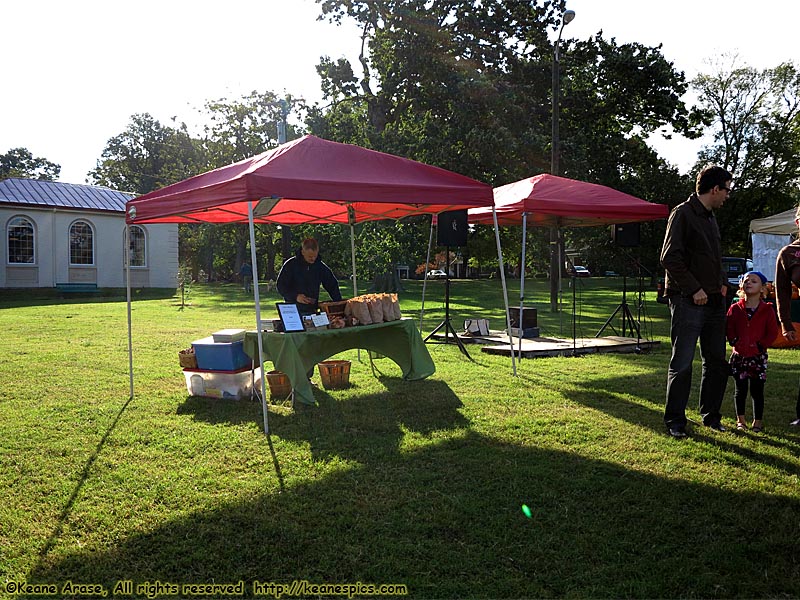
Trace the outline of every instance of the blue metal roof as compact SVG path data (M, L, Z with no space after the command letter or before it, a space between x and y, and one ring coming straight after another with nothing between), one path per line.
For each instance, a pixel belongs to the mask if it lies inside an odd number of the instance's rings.
M65 183L42 180L18 178L11 178L0 181L0 205L6 204L34 206L45 208L58 208L120 212L125 213L125 203L134 197L134 195L112 190L106 187Z

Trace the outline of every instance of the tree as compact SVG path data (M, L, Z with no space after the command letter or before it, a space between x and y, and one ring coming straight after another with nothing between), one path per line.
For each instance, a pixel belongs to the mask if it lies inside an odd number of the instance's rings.
M343 58L335 63L325 59L319 68L327 98L332 103L327 112L329 132L342 141L350 141L463 173L491 183L520 177L519 162L530 164L530 140L536 146L540 139L528 137L528 124L539 121L541 115L527 109L539 99L545 103L548 86L549 72L534 69L535 82L521 72L528 63L527 56L549 46L545 26L554 24L560 3L518 1L474 3L470 0L453 0L433 3L416 0L369 0L353 2L321 1L323 14L334 21L353 17L362 27L361 78L354 77L352 67ZM354 118L365 117L365 127L351 127ZM320 121L308 123L313 130Z
M690 85L661 54L660 48L650 48L637 43L618 45L614 39L604 40L601 32L588 40L570 43L562 55L563 92L561 113L562 153L561 164L566 177L602 184L646 200L674 206L686 199L691 188L689 181L659 156L647 143L648 135L667 126L691 139L698 137L709 116L701 110L687 108L680 99ZM613 244L608 227L573 228L564 232L565 245L591 255L587 265L593 272L609 270L631 272L632 258ZM664 232L664 221L641 224L641 246L637 251L646 270L655 271L660 268L657 261Z
M20 147L11 149L6 154L0 154L0 180L14 177L54 181L59 177L61 168L60 165L51 162L43 158L35 157L28 149Z
M248 95L233 99L222 98L206 102L202 111L209 121L204 127L203 145L209 168L218 168L262 153L278 145L278 124L283 118L283 105L276 93L252 91ZM197 254L208 254L212 252L216 259L212 273L229 280L239 272L242 262L248 257L249 235L248 227L243 224L223 225L183 225L182 229L213 230L187 237L202 240L215 239L213 248L197 246ZM264 251L259 258L258 271L260 278L276 279L276 265L282 234L289 229L270 224L257 225L257 246ZM297 136L298 132L290 125L287 132L287 140ZM290 95L283 101L290 107L294 100ZM187 243L186 256L190 255L190 248Z
M362 144L460 172L496 186L549 171L551 132L551 73L553 48L548 35L564 8L564 2L451 0L433 3L420 0L320 0L323 16L335 22L351 17L362 26L361 75L357 76L348 60L324 58L318 67L327 104L309 111L308 127L333 139ZM605 40L601 33L583 42L569 42L562 54L562 169L567 177L604 184L645 199L676 204L686 197L684 179L646 144L648 134L668 125L684 135L697 137L705 116L701 111L689 110L681 100L689 85L656 48ZM607 228L575 229L566 233L567 245L590 247L599 263L612 260L614 251ZM549 247L540 229L533 231L529 265L538 270ZM645 228L647 245L656 247L663 229ZM492 260L481 248L472 263ZM520 263L510 255L505 258L512 264Z
M699 75L692 84L700 96L700 104L713 115L713 143L703 149L699 156L698 166L711 162L721 165L733 173L735 193L729 202L732 206L720 211L719 220L723 241L729 253L743 254L748 246L749 221L795 207L800 199L800 75L794 63L784 63L773 68L760 71L749 66L739 64L737 56L725 56L722 60L712 65L713 73Z
M282 117L280 102L273 92L254 92L233 100L223 98L207 102L201 112L209 119L199 136L192 136L184 122L172 127L163 125L149 114L135 114L124 132L110 139L95 170L90 173L95 183L140 195L214 168L220 167L261 153L277 145L277 123ZM249 257L249 233L246 225L181 224L179 230L181 259L196 279L202 269L211 280L231 280L235 278L243 261ZM257 245L266 251L259 257L258 271L262 278L275 279L280 230L276 225L265 224L256 226Z
M124 132L112 138L107 142L97 166L89 175L93 183L136 194L141 195L201 172L207 165L204 150L199 141L189 135L186 125L182 123L176 128L164 126L149 114L132 114L130 123Z
M201 112L209 121L204 127L204 143L207 153L209 165L213 168L222 166L260 154L278 145L278 124L283 119L281 99L273 92L267 91L263 92L253 91L246 95L235 99L222 98L206 102ZM287 139L293 139L299 135L294 125L288 124ZM282 101L289 107L296 102L289 96Z

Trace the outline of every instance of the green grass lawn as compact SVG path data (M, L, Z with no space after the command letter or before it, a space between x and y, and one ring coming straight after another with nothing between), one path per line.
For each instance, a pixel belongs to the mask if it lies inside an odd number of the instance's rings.
M176 352L219 328L255 326L252 300L237 286L193 286L186 308L170 295L138 294L133 304L135 398L129 399L125 301L112 297L64 300L9 293L0 300L0 597L13 595L15 582L57 585L60 592L66 582L103 584L110 594L118 581L132 581L135 593L116 597L147 597L144 582L243 584L245 597L257 596L252 582L404 584L413 598L652 597L788 598L800 595L800 432L790 429L798 383L798 351L771 350L765 416L766 435L717 433L698 426L696 391L690 403L691 439L674 441L665 434L662 413L669 348L668 311L647 291L642 332L662 343L647 354L600 354L574 358L523 359L513 377L510 358L485 354L470 345L471 363L452 345L428 345L438 371L425 381L402 381L399 367L387 359L377 361L378 376L352 351L339 356L353 360L350 389L315 392L320 406L295 412L284 406L270 406L270 437L263 435L260 403L188 397ZM487 317L493 329L505 328L500 283L493 281L454 281L451 288L451 318L459 330L465 318ZM593 337L621 300L621 278L581 280L575 290L578 336ZM543 335L571 337L572 290L565 286L563 313L550 313L547 281L526 282L526 305L538 307ZM428 282L424 331L429 331L444 318L444 283ZM404 314L419 319L422 282L411 281L400 295ZM734 424L731 384L723 407L725 425ZM519 282L509 281L511 303L519 305ZM628 301L636 315L639 296L629 288ZM264 293L263 305L273 307L274 293Z

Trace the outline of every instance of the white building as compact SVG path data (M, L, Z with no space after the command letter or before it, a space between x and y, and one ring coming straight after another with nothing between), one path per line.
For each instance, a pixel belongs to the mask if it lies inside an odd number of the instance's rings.
M103 187L18 178L10 178L0 182L0 223L4 237L0 252L0 288L54 287L66 283L93 284L100 288L120 288L126 285L123 251L126 237L125 203L134 196ZM131 287L175 288L178 268L178 224L132 225L130 238L131 264Z

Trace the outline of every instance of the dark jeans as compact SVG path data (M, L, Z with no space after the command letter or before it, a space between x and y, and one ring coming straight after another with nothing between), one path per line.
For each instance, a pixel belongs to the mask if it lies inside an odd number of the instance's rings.
M798 389L798 395L796 405L796 416L799 420L800 418L800 386Z
M670 298L672 352L668 371L664 420L667 427L686 427L686 409L692 384L692 366L696 346L699 338L702 367L699 401L699 409L705 426L720 422L721 417L720 411L727 383L729 368L726 358L726 339L725 334L726 308L722 302L701 306L695 305L690 298L674 296Z
M752 397L753 405L753 418L760 421L763 417L765 380L755 378L746 378L744 379L735 379L735 388L734 401L737 416L744 416L749 386L749 392Z

